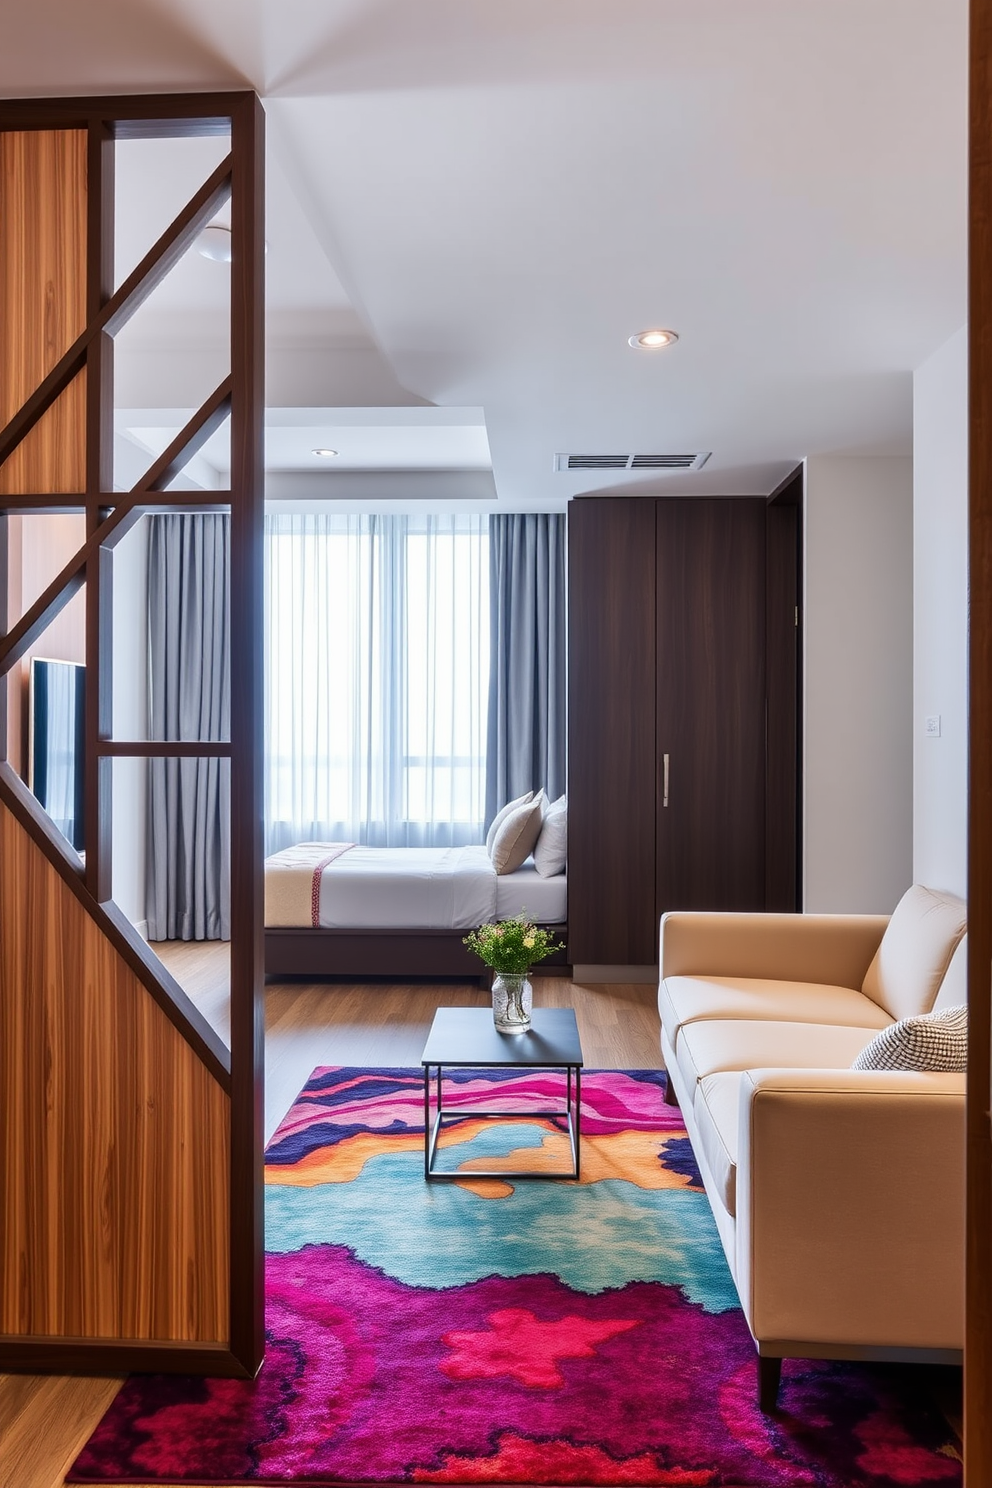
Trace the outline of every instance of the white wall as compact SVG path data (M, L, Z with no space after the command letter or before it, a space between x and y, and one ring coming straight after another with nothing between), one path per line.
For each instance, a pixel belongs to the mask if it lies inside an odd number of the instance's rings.
M817 455L806 462L805 548L804 903L808 911L889 913L912 879L913 797L912 726L913 692L913 462L908 458L862 458Z
M143 518L120 543L114 551L113 676L113 734L119 739L144 740L147 736L147 576L148 520ZM147 934L145 903L147 818L147 761L142 759L116 759L113 763L113 899L142 934Z
M967 595L968 527L967 332L963 327L915 372L914 383L914 877L917 881L965 896L967 881ZM940 716L940 737L926 736L926 717Z

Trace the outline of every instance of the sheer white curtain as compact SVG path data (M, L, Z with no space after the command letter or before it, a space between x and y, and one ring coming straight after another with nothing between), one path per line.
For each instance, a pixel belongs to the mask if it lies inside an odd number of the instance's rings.
M292 515L266 517L266 839L269 853L300 840L347 840L381 846L462 845L483 840L489 647L488 521L485 516Z

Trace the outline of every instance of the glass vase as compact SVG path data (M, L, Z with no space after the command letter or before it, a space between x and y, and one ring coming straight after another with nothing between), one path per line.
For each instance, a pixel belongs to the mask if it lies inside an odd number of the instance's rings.
M533 998L533 988L526 974L504 974L496 973L492 987L493 1018L496 1029L502 1033L520 1034L530 1030Z

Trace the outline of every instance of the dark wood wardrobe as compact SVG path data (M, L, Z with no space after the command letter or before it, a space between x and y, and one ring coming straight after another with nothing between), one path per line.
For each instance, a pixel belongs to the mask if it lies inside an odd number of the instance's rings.
M658 920L668 909L796 910L799 896L799 480L798 476L774 498L577 498L569 506L569 891L570 959L575 966L649 966L657 961Z

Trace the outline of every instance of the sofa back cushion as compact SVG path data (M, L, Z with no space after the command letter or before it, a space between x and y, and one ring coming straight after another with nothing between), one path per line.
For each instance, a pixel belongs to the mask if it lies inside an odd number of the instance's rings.
M954 952L933 1004L932 1011L941 1011L947 1008L966 1006L968 1002L967 969L967 947L968 937L965 933Z
M967 925L965 903L956 896L914 885L903 896L892 915L876 954L865 976L861 991L897 1020L929 1012Z

